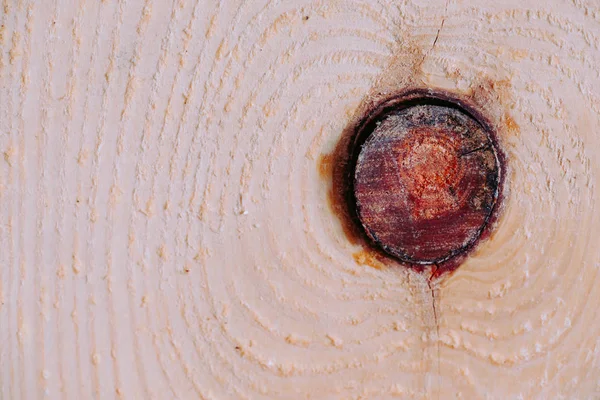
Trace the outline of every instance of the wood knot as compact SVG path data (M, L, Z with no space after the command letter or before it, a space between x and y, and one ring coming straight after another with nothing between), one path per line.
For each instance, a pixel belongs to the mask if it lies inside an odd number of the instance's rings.
M457 104L429 99L413 100L409 104L399 103L391 107L383 107L380 113L373 116L360 134L365 138L358 150L353 176L353 190L358 218L367 236L385 252L405 262L417 264L435 264L444 262L464 252L473 246L484 230L494 210L499 195L501 167L497 146L484 125Z

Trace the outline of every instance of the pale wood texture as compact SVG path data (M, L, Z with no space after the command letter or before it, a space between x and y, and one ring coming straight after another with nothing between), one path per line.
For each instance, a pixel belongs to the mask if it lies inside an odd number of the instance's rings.
M600 209L597 204L600 173L600 7L596 1L449 0L421 1L271 1L147 0L65 1L4 0L0 12L0 399L326 399L391 398L592 399L600 397ZM367 100L410 85L443 88L474 97L498 129L510 163L505 206L493 234L455 274L430 283L423 275L400 269L381 268L346 237L328 202L330 168L325 157Z

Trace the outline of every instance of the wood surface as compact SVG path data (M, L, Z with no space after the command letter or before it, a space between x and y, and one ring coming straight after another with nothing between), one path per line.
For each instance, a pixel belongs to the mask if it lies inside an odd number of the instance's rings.
M600 3L592 0L503 1L487 0L378 1L171 0L3 0L0 12L0 399L596 399L600 397L600 208L597 204L600 175ZM507 172L502 209L489 235L454 273L437 276L384 264L350 236L332 198L337 145L365 110L396 92L415 88L445 90L473 105L494 127L506 157Z

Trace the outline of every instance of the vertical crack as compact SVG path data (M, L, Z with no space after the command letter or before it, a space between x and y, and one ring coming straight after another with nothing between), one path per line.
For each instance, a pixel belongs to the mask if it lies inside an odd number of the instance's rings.
M431 47L423 57L421 63L423 63L426 57L433 51L436 44L440 36L440 34L443 28L446 18L448 14L448 8L450 0L447 0L445 4L444 17L443 15L442 20L438 29L435 37Z
M437 306L437 301L435 283L433 283L433 278L438 269L438 265L435 263L432 269L431 274L427 281L429 289L431 294L432 302L432 309L434 318L435 330L436 334L435 343L437 354L437 363L436 367L437 381L437 396L438 400L439 400L440 396L441 378L441 370L440 339L440 326L438 313Z
M433 51L434 48L439 38L440 34L441 31L445 22L445 15L442 19L440 27L439 27L435 38L431 48L430 51L430 52Z

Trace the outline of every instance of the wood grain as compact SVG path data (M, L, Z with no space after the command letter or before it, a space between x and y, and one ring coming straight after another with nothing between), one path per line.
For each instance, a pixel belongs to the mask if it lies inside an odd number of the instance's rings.
M600 214L597 203L600 174L600 7L594 1L367 1L47 0L4 0L0 9L0 399L155 399L396 398L592 399L600 397ZM359 244L349 240L329 201L332 165L325 162L345 130L370 103L394 90L418 86L438 88L470 97L498 129L508 168L505 206L489 238L452 274L429 280L427 275L375 263Z

